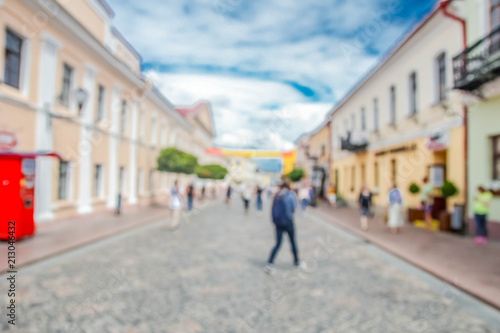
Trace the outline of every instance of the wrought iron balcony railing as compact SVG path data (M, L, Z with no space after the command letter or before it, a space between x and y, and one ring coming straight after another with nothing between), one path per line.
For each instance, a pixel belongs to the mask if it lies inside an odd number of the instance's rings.
M473 45L469 47L453 59L454 73L454 88L469 91L473 91L477 89L487 82L491 81L500 75L500 25L488 35Z
M341 150L345 150L353 152L359 152L364 151L368 147L369 141L369 134L365 131L350 131L345 138L341 138Z

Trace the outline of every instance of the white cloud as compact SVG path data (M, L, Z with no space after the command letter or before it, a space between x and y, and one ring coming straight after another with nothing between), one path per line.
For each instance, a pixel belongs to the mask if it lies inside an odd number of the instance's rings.
M355 1L331 0L290 1L283 0L174 0L166 2L162 0L137 1L127 0L108 0L117 13L115 23L142 55L162 92L175 104L190 105L201 99L212 101L219 143L250 142L265 131L270 145L285 146L301 134L318 126L331 106L346 94L362 75L375 64L379 56L406 28L408 21L397 19L397 13L390 9L392 4L399 2L405 6L417 6L406 0L359 0ZM287 128L276 128L276 118L282 119L283 110L294 110ZM384 9L386 14L382 23L380 14ZM383 24L383 29L368 29ZM241 141L236 138L240 135L247 135ZM435 1L425 0L420 3Z

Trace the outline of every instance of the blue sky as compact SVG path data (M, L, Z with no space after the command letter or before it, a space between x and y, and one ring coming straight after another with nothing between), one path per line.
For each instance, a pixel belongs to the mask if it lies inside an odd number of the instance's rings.
M216 142L219 146L249 148L290 149L298 136L313 129L321 123L327 113L365 73L435 6L436 0L172 0L107 0L116 13L114 24L143 57L143 68L170 101L179 105L190 105L201 99L209 100L212 104L217 134Z

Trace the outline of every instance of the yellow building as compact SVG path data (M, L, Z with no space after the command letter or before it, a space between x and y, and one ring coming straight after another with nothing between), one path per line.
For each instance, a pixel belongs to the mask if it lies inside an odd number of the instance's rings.
M377 206L386 206L388 190L395 184L403 191L405 207L416 207L420 206L420 195L412 195L408 190L413 181L421 187L423 178L428 176L435 187L435 196L440 196L439 188L445 180L453 181L461 193L445 202L437 197L435 207L451 210L454 204L465 204L464 140L463 111L460 94L451 90L453 85L452 58L461 48L462 37L460 25L446 17L437 9L426 18L334 107L330 115L332 126L332 157L331 178L337 187L337 192L349 202L356 202L363 184L368 185L375 194L374 201Z
M186 176L170 175L156 171L157 157L161 149L168 146L175 146L194 154L202 154L213 138L212 127L206 130L180 114L164 96L146 80L140 70L141 57L112 25L113 12L104 0L58 0L30 1L6 0L0 2L0 41L4 47L0 60L2 83L0 87L0 129L18 137L16 151L54 151L62 156L63 162L39 157L37 164L35 219L39 222L76 214L83 214L116 207L119 193L124 205L148 204L156 200L163 200L175 178L185 185L191 178ZM203 114L204 122L211 124L210 115Z

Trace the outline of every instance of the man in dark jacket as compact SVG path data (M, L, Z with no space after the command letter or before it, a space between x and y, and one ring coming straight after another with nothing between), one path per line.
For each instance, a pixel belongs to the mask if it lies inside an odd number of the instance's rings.
M290 185L288 182L284 181L273 201L272 212L273 223L275 224L276 232L276 244L272 250L267 264L264 269L268 274L272 274L274 271L273 263L276 255L280 248L284 232L286 232L290 239L292 251L294 258L294 265L299 266L300 264L294 230L294 223L293 219L295 210L297 206L297 199L293 191L290 190Z

